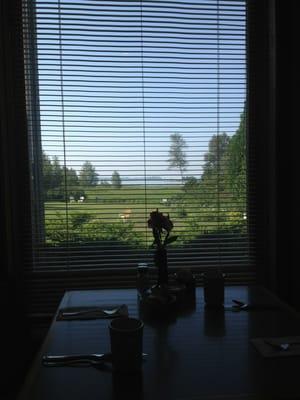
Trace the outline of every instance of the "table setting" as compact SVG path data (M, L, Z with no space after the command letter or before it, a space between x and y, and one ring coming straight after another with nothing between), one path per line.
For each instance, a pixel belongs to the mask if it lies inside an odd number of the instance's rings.
M60 308L57 314L56 321L70 320L82 320L103 318L107 318L128 317L128 308L126 304L117 305L115 304L102 304L104 305L94 306L92 305L88 306L84 306L70 307Z
M150 214L148 225L153 235L153 257L156 280L149 279L149 267L143 260L137 267L136 288L66 291L57 311L50 328L21 394L18 400L82 400L88 392L90 400L102 398L107 400L129 398L140 400L186 400L222 398L267 399L275 393L283 399L298 388L297 364L300 358L300 323L284 304L264 288L257 286L229 285L226 274L219 268L208 268L198 275L188 268L181 268L170 273L168 269L167 247L176 241L177 237L171 235L173 224L169 215L163 215L158 209Z
M210 399L214 396L236 398L246 393L245 399L256 398L255 395L268 399L267 394L278 393L283 397L298 389L297 367L300 357L300 324L287 312L282 304L260 287L227 286L225 276L223 292L218 294L219 303L209 297L214 291L211 285L208 291L203 287L196 287L193 306L185 310L184 302L178 302L176 311L161 317L144 318L139 307L138 289L107 289L87 291L68 291L62 300L45 341L34 363L34 367L20 400L39 400L82 399L88 391L90 400L101 398L106 399L119 399L126 393L139 393L137 399L182 399L195 400L194 393L201 393L201 399ZM217 377L218 385L212 383L212 376ZM125 325L133 319L133 325ZM134 386L139 381L139 390ZM59 319L65 314L66 319ZM233 369L235 374L229 375ZM79 314L86 311L86 315Z

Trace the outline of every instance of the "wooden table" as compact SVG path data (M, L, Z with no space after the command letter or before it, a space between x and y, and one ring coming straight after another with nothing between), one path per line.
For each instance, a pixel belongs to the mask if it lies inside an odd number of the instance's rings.
M297 315L262 287L225 287L225 303L230 304L232 299L278 304L280 309L233 312L228 310L217 313L205 310L203 300L203 288L196 288L196 300L183 309L174 317L158 321L145 321L144 334L144 350L148 355L140 375L123 378L107 370L100 370L93 367L42 367L41 358L44 354L104 353L110 351L108 320L103 319L80 321L53 321L47 337L29 373L18 400L65 400L145 399L200 400L211 399L279 399L300 398L300 357L292 357L268 359L262 357L249 341L253 337L300 335L300 321ZM138 306L136 289L117 289L115 290L75 291L66 293L59 307L79 306L105 303L117 304L124 303L128 305L130 316L141 317Z

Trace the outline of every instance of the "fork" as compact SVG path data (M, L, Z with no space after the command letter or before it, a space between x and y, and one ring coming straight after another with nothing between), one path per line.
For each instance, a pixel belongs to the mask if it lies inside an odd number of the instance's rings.
M264 343L268 344L269 345L273 348L277 350L284 351L290 350L289 349L291 345L300 345L300 342L298 341L292 341L288 343L275 343L271 341L265 340L264 339Z
M271 342L267 340L264 340L264 344L265 343L272 347L273 349L281 351L287 351L289 349L290 345L291 344L285 343L279 343L279 344Z

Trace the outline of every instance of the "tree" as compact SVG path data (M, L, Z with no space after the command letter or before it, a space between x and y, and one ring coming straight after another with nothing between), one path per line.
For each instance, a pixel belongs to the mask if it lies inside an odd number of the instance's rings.
M183 174L186 169L187 163L186 156L186 152L185 154L184 150L187 146L185 141L180 134L176 133L170 136L171 143L169 153L169 169L176 168L178 168L180 172L181 177L181 181L183 184Z
M226 151L230 141L230 137L225 133L219 135L213 135L209 142L208 151L204 156L205 163L203 168L204 172L210 172L215 171L220 168L223 157Z
M120 189L122 185L120 176L118 172L116 171L114 171L111 178L112 187L116 189Z
M236 132L231 139L228 149L228 179L230 187L235 197L239 199L246 199L246 146L245 123L245 115L244 111L241 115L239 127Z
M42 167L43 171L43 180L44 198L47 202L47 200L62 200L63 194L64 173L64 169L60 165L58 157L54 156L52 162L47 154L43 151L42 157L43 163Z
M56 156L53 157L52 166L52 185L51 183L52 188L56 188L61 186L63 182L64 178L64 174L63 169L60 165L59 158Z
M95 170L91 162L87 161L82 165L82 167L79 174L79 181L82 186L96 186L99 180L98 175Z
M66 175L66 180L67 186L69 190L73 190L74 188L78 187L79 183L79 179L75 170L71 168L64 167L64 172Z
M204 156L204 162L203 171L200 181L199 179L198 203L200 207L204 207L208 210L205 216L206 220L212 222L217 221L216 229L237 229L241 230L245 229L245 222L244 217L246 210L246 148L245 125L245 116L242 112L239 126L234 135L230 138L225 132L221 135L213 135L208 145L208 150ZM212 229L215 229L212 224Z
M42 155L42 159L43 165L42 164L43 176L43 183L44 193L46 194L49 189L51 189L52 185L53 169L52 165L51 160L47 154L43 151Z
M199 184L199 183L196 177L192 176L190 176L184 178L184 186L183 188L186 193L193 193L197 192Z
M79 179L75 170L71 168L64 167L65 179L66 187L63 188L63 199L69 201L73 196L73 199L77 201L82 196L86 197L85 198L86 200L87 196L85 192L79 185Z
M228 160L228 149L231 138L225 133L221 134L213 135L208 144L208 151L204 155L204 161L203 172L201 178L201 191L206 194L207 198L205 202L209 201L209 203L219 207L220 203L220 198L223 192L225 194L226 190L225 190L228 177L227 158Z

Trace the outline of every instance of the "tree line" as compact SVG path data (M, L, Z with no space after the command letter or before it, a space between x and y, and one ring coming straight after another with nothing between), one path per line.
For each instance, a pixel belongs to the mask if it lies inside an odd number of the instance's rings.
M200 179L186 174L188 162L186 155L187 144L179 133L171 135L169 155L169 169L178 169L181 178L182 186L182 192L176 196L176 204L177 216L185 219L186 223L190 225L190 231L201 233L217 231L245 232L247 228L247 186L245 116L245 111L240 116L239 127L231 137L224 132L212 136L208 144L208 148L203 157L203 163ZM191 208L198 211L196 213L190 212Z
M168 163L170 169L178 169L181 179L182 186L186 201L196 201L198 206L221 210L230 208L244 213L246 209L246 148L245 125L245 113L243 112L240 118L240 124L235 134L231 137L225 133L213 135L208 144L208 148L203 158L204 162L200 179L186 174L188 163L186 155L187 144L180 133L175 133L170 136L170 145ZM78 174L74 169L61 166L57 156L52 159L43 151L43 180L45 200L68 200L71 196L76 200L81 196L86 196L85 189L97 186L98 184L120 189L122 185L120 174L116 171L112 172L111 182L100 180L95 168L89 160L83 164Z
M176 133L171 135L171 143L169 153L169 169L178 168L185 192L195 192L203 203L207 203L220 207L225 203L233 202L245 210L246 184L246 147L245 124L245 113L243 112L240 117L240 124L235 134L231 137L225 133L213 135L208 144L208 149L204 156L201 178L198 179L193 176L185 176L188 163L186 153L187 144L180 134Z
M44 200L47 201L51 200L62 201L68 200L73 197L76 201L81 197L87 198L86 189L97 186L100 182L101 185L112 186L113 188L120 189L122 185L121 177L117 171L114 171L111 178L111 183L104 181L99 182L99 176L91 162L87 161L83 164L78 174L75 169L60 165L60 161L56 155L51 159L43 150L42 158L43 158L42 162L43 174L42 174L44 194Z

